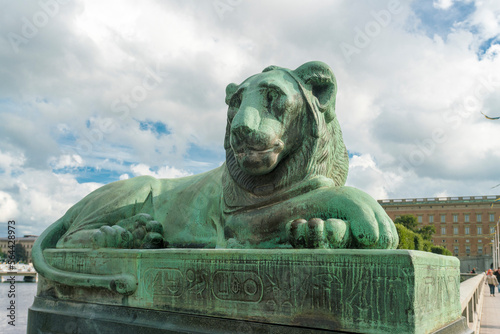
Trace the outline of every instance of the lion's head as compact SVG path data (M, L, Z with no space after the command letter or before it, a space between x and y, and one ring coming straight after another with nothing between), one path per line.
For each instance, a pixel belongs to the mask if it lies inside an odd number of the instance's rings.
M226 160L228 171L232 178L240 187L257 195L266 195L309 177L324 176L334 180L335 185L339 186L345 183L348 167L348 159L341 132L335 113L335 105L337 85L335 77L331 69L324 63L315 61L306 63L295 70L291 70L274 66L267 67L262 73L252 76L239 85L229 84L226 89L226 102L228 106L228 119L225 138Z

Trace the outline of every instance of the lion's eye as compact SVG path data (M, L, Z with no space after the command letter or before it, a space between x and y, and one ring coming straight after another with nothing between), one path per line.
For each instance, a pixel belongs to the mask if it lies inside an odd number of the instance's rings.
M241 96L239 94L235 94L231 99L229 105L230 108L239 108L241 104Z
M233 119L237 112L241 104L241 97L239 94L235 94L231 99L229 104L228 113L228 117L231 121Z
M279 96L278 92L276 90L272 89L267 92L267 99L268 105L273 104L271 103L279 97Z

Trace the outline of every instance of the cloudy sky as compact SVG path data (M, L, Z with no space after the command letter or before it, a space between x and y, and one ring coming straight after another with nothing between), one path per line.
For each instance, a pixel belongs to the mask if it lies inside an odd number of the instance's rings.
M500 2L495 0L385 1L271 1L217 0L210 1L56 0L24 1L0 0L0 236L6 235L6 221L16 220L19 234L38 234L81 198L103 184L144 174L160 177L178 177L202 172L219 166L224 159L223 140L226 120L225 87L230 82L239 82L269 65L277 65L293 69L310 60L322 60L333 68L338 80L337 112L350 156L349 185L363 189L377 199L498 194L500 179L499 121L487 120L481 112L493 117L500 116Z

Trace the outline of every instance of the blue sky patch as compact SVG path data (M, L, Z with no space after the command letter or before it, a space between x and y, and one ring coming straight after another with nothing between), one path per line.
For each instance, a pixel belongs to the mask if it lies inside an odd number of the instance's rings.
M452 30L455 24L466 20L469 15L475 11L475 2L455 1L451 7L444 9L434 8L433 1L414 1L411 6L413 11L421 23L421 27L431 39L434 35L438 35L446 41L447 36Z
M85 167L83 168L79 168L77 174L76 180L80 183L92 182L96 182L105 184L119 180L120 175L125 173L114 170L101 169L97 169L93 167Z
M192 144L185 155L187 163L186 169L195 174L207 171L215 168L219 166L221 162L225 161L225 151L221 146L211 149L201 147L197 145Z
M70 131L63 133L59 133L58 137L57 138L58 143L64 145L71 145L75 143L77 139L77 138L73 132L68 132Z
M361 153L357 152L352 152L348 151L348 155L349 159L352 159L354 155L355 156L361 156Z
M478 55L478 59L481 60L487 51L491 46L500 44L500 40L498 36L491 38L485 41L479 46Z
M120 167L114 169L102 168L97 168L92 166L70 167L70 166L62 168L56 169L52 169L53 173L58 174L69 174L74 175L76 180L80 183L94 182L106 184L111 182L118 181L120 176L126 173L130 175L129 168L133 163L125 161L118 161L114 159L107 159L107 163L111 165L115 164Z
M14 102L9 98L0 98L0 104L5 105L14 105Z
M15 169L17 170L12 170L11 172L11 176L13 177L17 177L24 174L25 173L24 170L20 169Z
M43 103L48 104L49 102L47 98L43 98L37 97L35 101L38 103Z
M149 120L145 120L147 121L138 121L139 123L139 127L141 131L150 131L158 138L159 138L163 135L167 135L171 133L168 129L166 124L162 122L158 121L156 122Z

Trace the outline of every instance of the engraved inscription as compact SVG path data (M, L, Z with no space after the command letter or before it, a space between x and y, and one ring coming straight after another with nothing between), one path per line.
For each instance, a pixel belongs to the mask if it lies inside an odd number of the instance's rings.
M364 318L397 326L411 319L421 320L431 315L428 311L456 298L457 280L447 276L445 271L440 268L427 268L416 284L414 273L394 265L367 265L363 263L339 263L334 265L315 262L308 264L289 262L283 265L271 265L267 262L251 263L232 265L237 268L220 267L200 261L187 266L180 262L170 268L151 268L146 270L142 276L153 279L145 288L146 292L154 297L155 303L179 309L202 309L213 306L233 313L236 307L251 310L262 310L266 316L278 318L295 317L299 323L306 323L310 313L321 314L332 322L331 326L341 319L343 326L368 326L369 322L363 325ZM418 300L418 305L411 307L414 300ZM405 332L406 327L402 326L401 332ZM245 306L241 303L252 304Z
M261 278L255 272L239 271L229 271L221 270L214 273L213 278L213 283L212 288L213 294L217 299L247 302L258 302L262 299L263 293L263 286Z
M201 298L206 298L206 293L209 289L210 280L209 278L209 274L206 270L201 270L197 271L193 269L188 269L185 274L186 280L186 290L192 294L196 295L196 297Z
M146 280L147 284L146 289L149 293L158 296L174 296L176 297L181 296L184 290L184 283L185 279L181 271L177 269L167 268L152 268L147 270L144 274L148 279Z
M145 286L146 292L156 298L161 297L180 297L208 299L214 298L221 300L228 301L251 302L256 303L261 302L264 290L262 280L255 272L247 271L229 271L221 270L217 271L213 274L205 270L200 270L188 269L184 271L172 268L151 268L145 271L144 275L148 282Z

